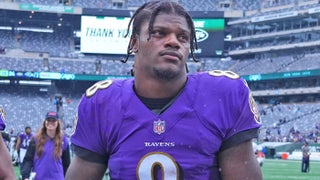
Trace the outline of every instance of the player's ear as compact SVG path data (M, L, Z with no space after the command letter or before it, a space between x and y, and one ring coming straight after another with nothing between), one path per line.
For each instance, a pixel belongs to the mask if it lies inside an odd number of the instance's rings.
M132 51L133 53L137 53L139 49L139 46L140 48L138 37L139 39L138 35L134 35L136 36L132 36L131 42L132 44L131 43L132 47Z

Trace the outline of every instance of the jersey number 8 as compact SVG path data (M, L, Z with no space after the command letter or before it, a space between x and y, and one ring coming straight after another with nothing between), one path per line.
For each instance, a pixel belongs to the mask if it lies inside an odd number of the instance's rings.
M97 90L102 89L104 89L108 87L112 84L113 81L111 80L102 80L104 81L100 81L96 83L86 90L86 96L89 97L90 97L95 94Z

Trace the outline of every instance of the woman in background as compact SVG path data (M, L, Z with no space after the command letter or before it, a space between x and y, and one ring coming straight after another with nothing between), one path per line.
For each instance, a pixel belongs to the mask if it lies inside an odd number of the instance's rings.
M32 139L27 150L27 152L22 165L22 179L26 180L30 178L30 173L34 175L35 180L64 180L64 176L70 163L69 143L67 139L63 134L61 128L61 124L59 120L56 112L47 112L46 116L42 126L35 136ZM31 172L33 167L33 174Z

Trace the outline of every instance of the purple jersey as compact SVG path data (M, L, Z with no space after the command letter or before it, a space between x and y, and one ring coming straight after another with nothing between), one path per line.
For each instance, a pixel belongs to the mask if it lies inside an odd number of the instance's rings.
M54 158L54 141L49 139L48 140L44 145L44 150L42 155L39 159L35 153L34 158L34 167L33 171L36 172L35 180L64 180L64 172L63 167L62 160L60 157L58 160ZM67 148L69 144L68 140L64 135L62 143L62 151L63 151Z
M6 125L5 124L5 120L4 113L0 113L0 131L3 131L5 129Z
M19 148L26 149L27 149L28 146L33 135L31 132L29 135L28 135L24 133L20 133L19 136L21 140L21 143Z
M78 108L78 120L75 131L71 138L71 143L106 157L111 179L150 179L157 171L165 179L221 179L217 159L218 152L231 146L235 142L239 143L257 136L257 130L261 126L254 102L246 83L237 74L220 71L210 71L212 72L189 75L186 86L172 104L162 114L156 114L146 107L136 95L133 89L134 80L130 79L113 81L109 80L100 82L88 89L81 101ZM156 171L157 167L163 170Z

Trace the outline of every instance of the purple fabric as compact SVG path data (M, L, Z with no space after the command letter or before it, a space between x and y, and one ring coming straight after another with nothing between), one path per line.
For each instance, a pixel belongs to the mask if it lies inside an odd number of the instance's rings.
M29 135L28 135L24 133L20 133L19 136L21 140L20 148L27 149L28 146L30 142L33 135L31 132Z
M184 90L170 107L160 115L155 114L146 107L136 95L133 89L133 79L121 80L114 81L111 86L104 89L100 89L90 97L83 97L78 107L78 120L75 132L70 141L76 145L107 157L112 180L123 179L148 179L158 171L150 169L160 162L166 180L177 176L182 179L221 179L217 159L217 154L223 143L236 134L251 129L257 129L262 125L254 119L249 103L249 90L242 79L233 79L222 76L213 76L207 73L188 75L188 81Z
M4 115L1 113L0 114L0 131L1 131L5 130L5 126L6 127Z
M35 153L34 160L34 170L32 171L36 172L36 175L35 180L64 180L64 174L62 160L61 158L57 159L55 159L53 155L54 151L54 144L53 140L49 139L48 140L44 146L44 150L42 155L39 159ZM69 143L67 138L64 135L63 140L62 151L66 149L67 148Z

